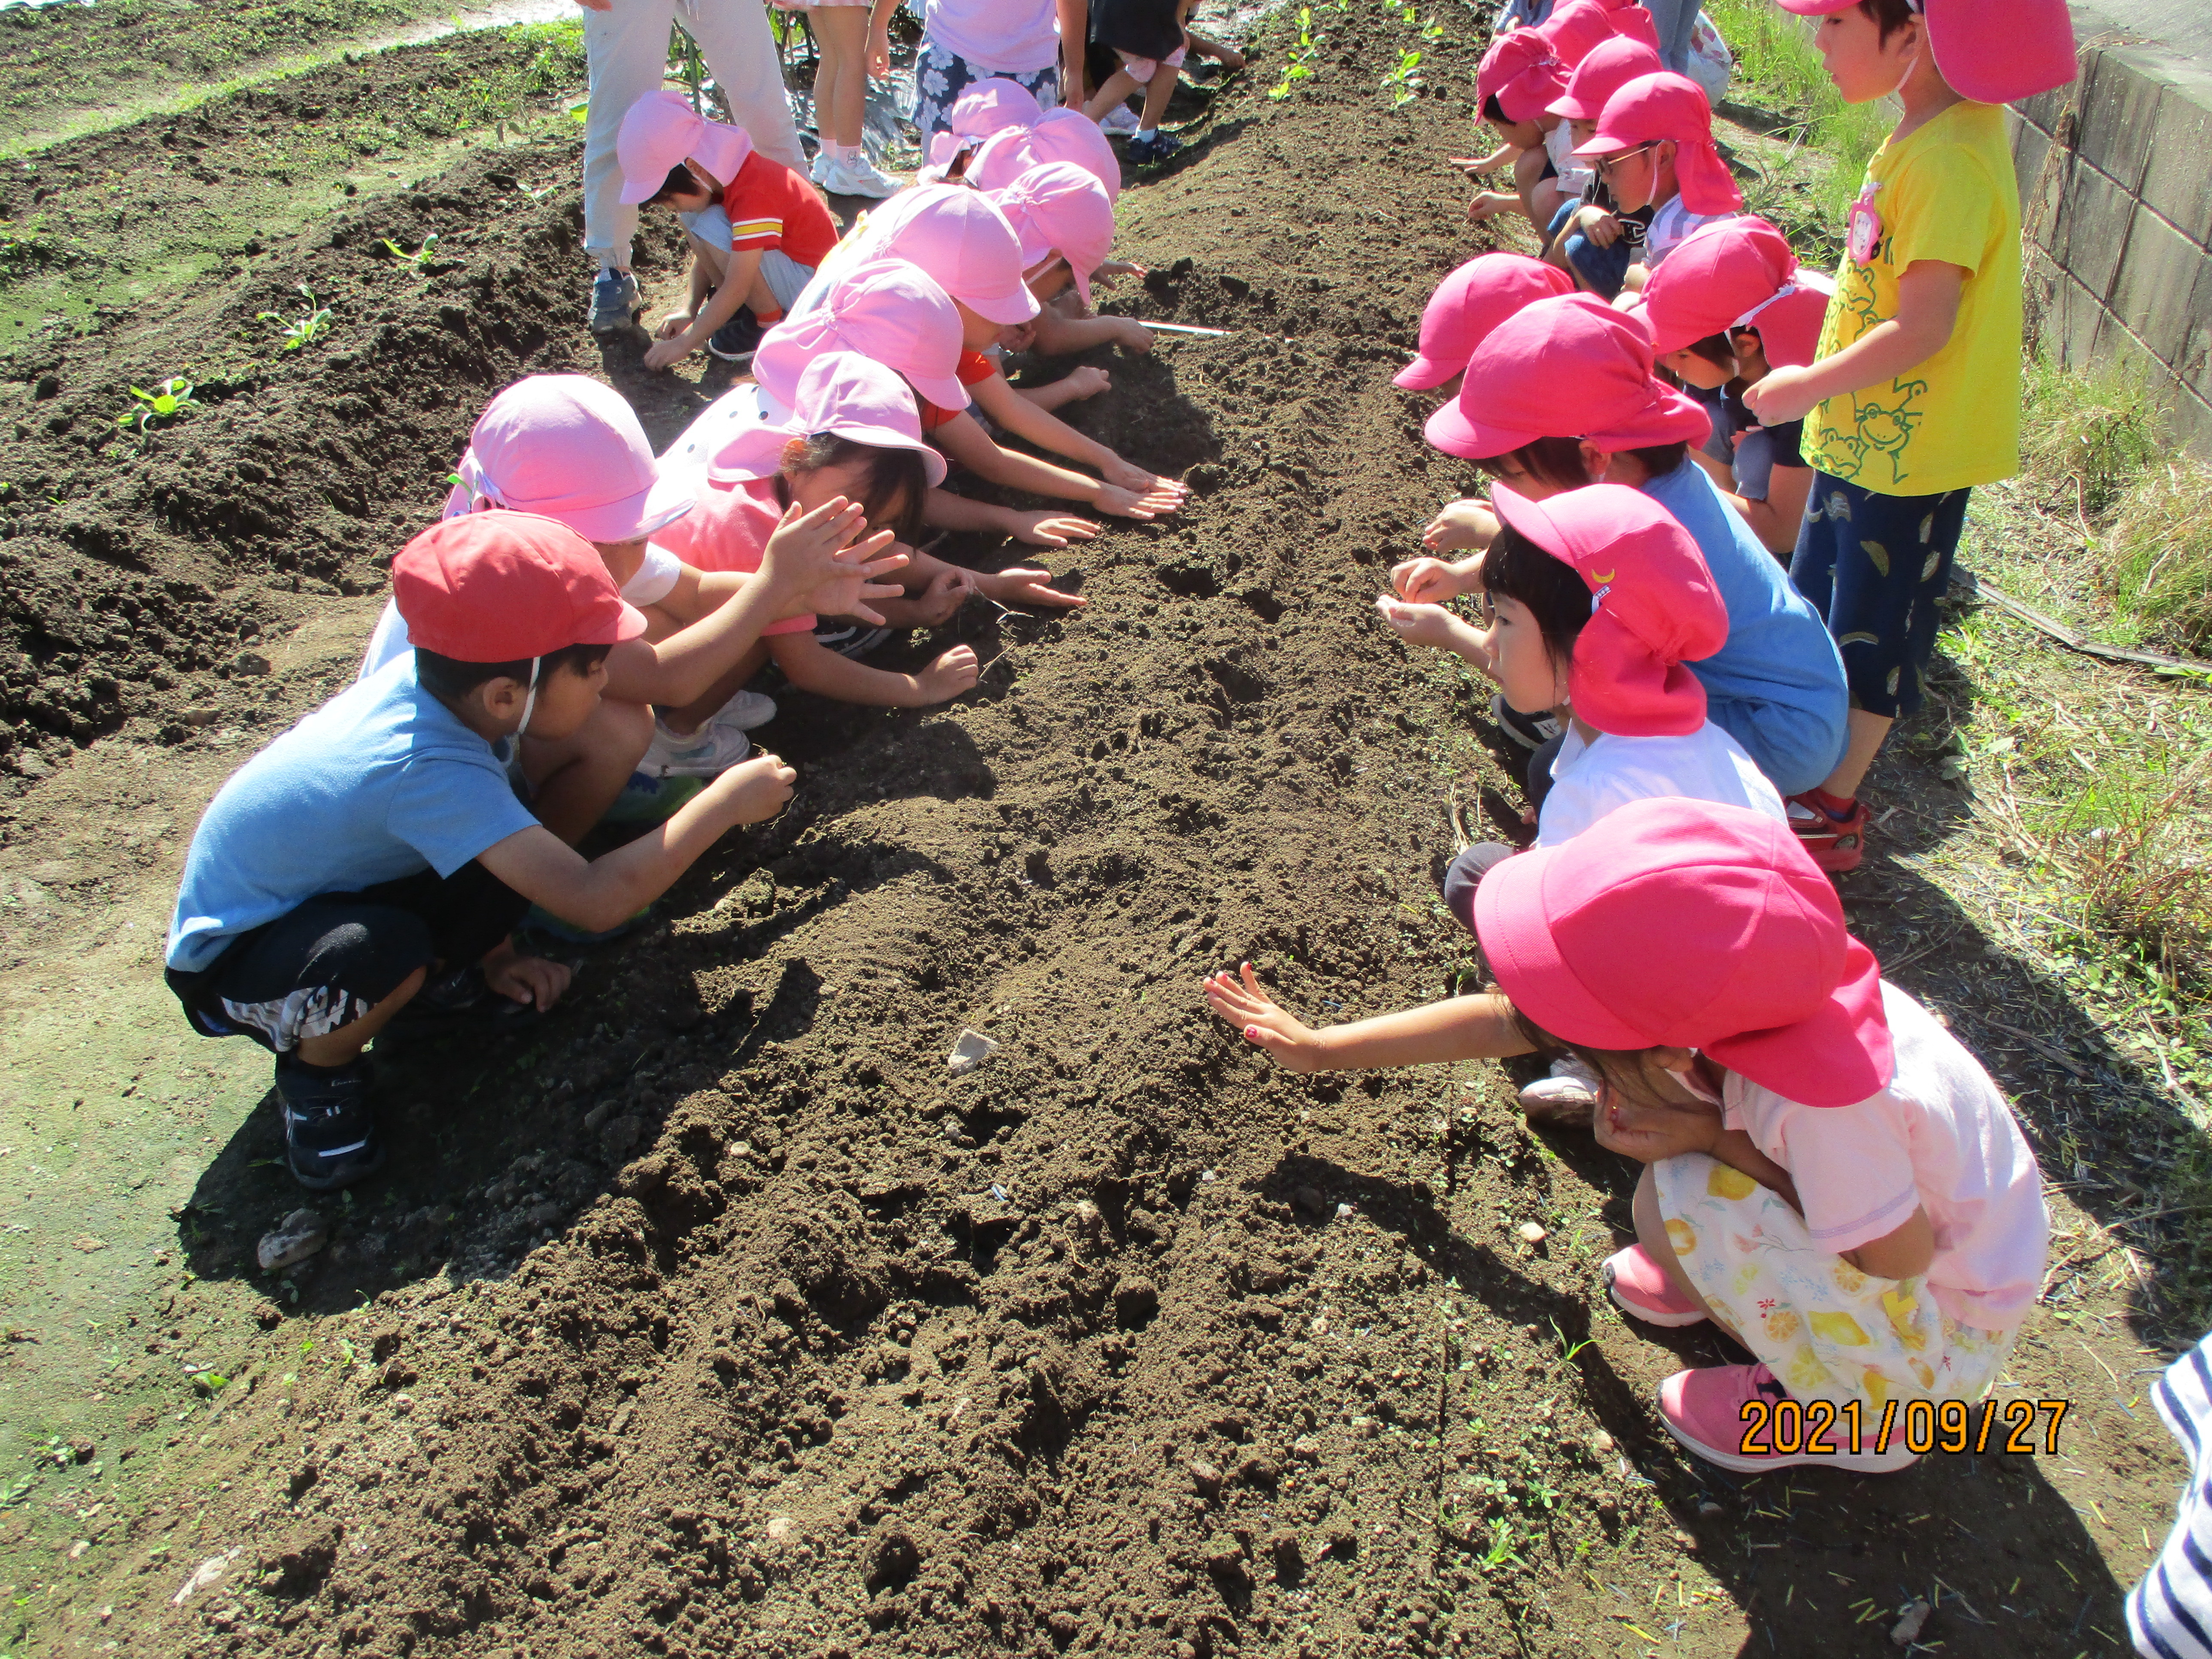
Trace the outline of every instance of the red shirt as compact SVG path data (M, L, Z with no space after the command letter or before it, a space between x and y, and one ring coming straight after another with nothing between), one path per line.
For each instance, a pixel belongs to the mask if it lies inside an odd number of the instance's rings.
M964 386L973 386L988 379L996 372L995 365L982 353L963 350L957 362L956 372L959 382ZM947 423L963 411L941 409L916 395L920 423L924 433L933 431Z
M797 264L817 268L838 240L836 223L813 187L792 168L756 152L749 156L724 191L723 205L731 226L732 251L779 249Z

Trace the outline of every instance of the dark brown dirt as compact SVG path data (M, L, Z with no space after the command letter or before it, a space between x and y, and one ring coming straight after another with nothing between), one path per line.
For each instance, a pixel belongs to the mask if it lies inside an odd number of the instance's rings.
M807 765L787 814L716 849L641 936L590 956L571 1000L511 1048L434 1042L384 1055L391 1168L334 1214L335 1243L283 1283L251 1272L255 1237L291 1203L265 1109L220 1146L177 1230L191 1274L103 1385L136 1401L150 1500L125 1517L49 1504L0 1518L0 1550L56 1554L40 1640L143 1654L828 1654L1873 1653L1916 1594L1947 1656L2119 1651L2119 1595L2169 1510L2178 1468L2143 1398L2124 1298L2062 1273L2002 1393L2073 1401L2056 1457L1942 1457L1879 1484L1815 1473L1745 1484L1678 1457L1648 1405L1660 1376L1721 1357L1711 1338L1656 1343L1593 1300L1595 1264L1627 1233L1631 1170L1588 1146L1524 1133L1496 1066L1302 1080L1276 1072L1210 1021L1195 991L1201 969L1249 957L1293 1007L1331 1019L1443 994L1472 966L1433 890L1455 782L1511 800L1460 674L1405 654L1364 606L1462 471L1419 443L1424 401L1389 386L1432 280L1467 252L1453 176L1474 41L1428 45L1431 97L1395 109L1376 85L1410 35L1394 14L1324 8L1319 76L1278 105L1265 66L1223 94L1191 156L1123 198L1124 246L1154 270L1133 309L1237 331L1112 364L1116 390L1079 417L1139 461L1193 477L1191 512L1068 553L1093 604L1080 615L979 629L989 668L975 696L921 716L790 707L763 738ZM201 706L234 731L291 719L307 686L269 702L239 657L357 589L431 509L465 428L492 389L532 369L602 370L665 439L724 382L640 374L634 344L597 351L580 328L571 143L484 156L304 241L179 317L55 350L25 477L65 504L16 512L4 555L28 732L44 766L79 719L202 758ZM1901 811L1846 903L1906 985L1949 1012L2017 1093L2054 1177L2063 1144L2118 1169L2094 1136L2099 1093L2147 1083L1916 870L1966 805L1904 750L1880 781ZM306 281L342 300L340 331L118 458L98 457L121 387ZM220 1340L245 1358L185 1428L167 1365ZM943 1056L963 1024L1002 1045L974 1075L950 1077ZM436 230L442 268L413 277L376 251ZM261 1335L210 1334L251 1284L267 1295ZM1977 1022L1989 1008L2057 1036L2029 1052ZM2081 1204L2107 1218L2131 1200L2075 1171ZM45 830L39 790L17 800L10 842Z

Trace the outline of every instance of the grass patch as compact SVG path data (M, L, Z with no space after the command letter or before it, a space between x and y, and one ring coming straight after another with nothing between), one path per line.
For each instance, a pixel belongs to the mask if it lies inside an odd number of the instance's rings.
M2115 365L2087 373L2033 356L2025 363L2021 435L2022 474L2053 496L2063 493L2086 519L2094 522L2110 512L2158 453L2154 409L2142 379Z
M2201 654L2212 650L2212 521L2204 515L2204 502L2212 497L2212 466L2186 457L2148 471L2120 497L2109 532L2095 544L2114 604L2185 651Z

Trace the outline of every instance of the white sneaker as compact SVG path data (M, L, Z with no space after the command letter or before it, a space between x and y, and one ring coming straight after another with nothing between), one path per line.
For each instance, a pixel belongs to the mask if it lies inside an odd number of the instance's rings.
M880 198L890 197L903 187L902 181L883 173L863 154L842 157L834 166L830 180L823 186L832 193Z
M745 760L752 746L742 729L709 722L688 736L672 732L656 715L653 738L635 769L648 777L714 776Z
M809 170L809 177L817 185L827 187L830 182L830 173L835 164L825 146L818 149L816 156Z
M1133 134L1139 130L1139 117L1124 103L1115 107L1100 119L1098 125L1103 131L1111 134Z
M775 720L778 706L770 697L760 693L741 690L734 694L728 702L710 718L708 724L725 726L742 732L748 732Z

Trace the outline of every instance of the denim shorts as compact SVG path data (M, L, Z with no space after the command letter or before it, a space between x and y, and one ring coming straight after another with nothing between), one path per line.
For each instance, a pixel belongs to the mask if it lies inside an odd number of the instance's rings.
M1815 471L1790 571L1792 583L1825 617L1842 657L1853 708L1893 720L1920 707L1925 672L1939 626L1938 603L1946 593L1966 519L1968 489L1915 497L1881 495Z
M1623 234L1609 246L1600 246L1578 231L1567 236L1560 249L1561 256L1593 293L1610 302L1620 292L1627 270L1640 251ZM1571 216L1583 204L1579 199L1562 204L1554 214L1546 234L1547 241L1557 238Z

